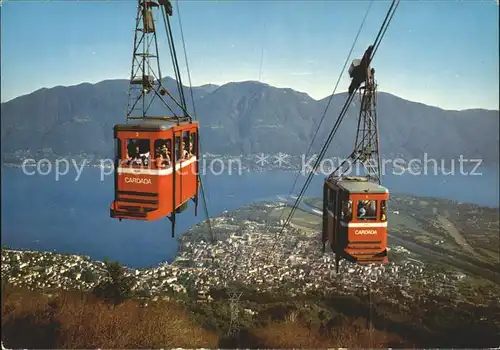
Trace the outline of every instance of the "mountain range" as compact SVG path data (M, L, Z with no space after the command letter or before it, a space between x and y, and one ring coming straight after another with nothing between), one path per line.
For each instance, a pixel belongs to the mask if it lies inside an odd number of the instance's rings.
M220 86L209 84L192 88L197 119L200 123L203 152L232 155L265 153L272 154L280 152L296 155L306 154L313 135L324 112L329 97L317 101L304 93L287 88L278 88L259 82L248 81L228 83ZM16 152L23 151L37 152L44 149L58 155L79 154L83 153L101 157L110 157L113 153L113 126L118 123L124 123L128 96L128 80L106 80L95 84L83 83L75 86L44 88L1 104L1 136L3 161ZM468 159L482 158L484 164L498 164L499 152L499 111L478 109L452 111L405 100L389 93L379 92L377 96L377 112L379 123L380 147L383 157L422 158L425 151L432 158L448 160L462 156ZM330 147L328 155L346 156L352 151L359 112L359 99L355 98ZM319 151L332 127L346 98L346 92L334 95L311 152ZM177 94L176 81L170 78L164 78L164 85L173 95ZM192 113L192 102L189 88L183 88ZM152 108L159 112L157 105Z

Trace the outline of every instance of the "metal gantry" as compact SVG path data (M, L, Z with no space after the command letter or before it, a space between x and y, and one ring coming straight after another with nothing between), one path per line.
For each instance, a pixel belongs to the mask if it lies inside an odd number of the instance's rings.
M366 177L370 180L379 184L381 183L380 155L379 150L379 142L378 127L376 107L376 83L374 77L374 68L368 68L366 84L359 89L360 103L360 111L358 121L357 133L354 148L353 157L359 161L364 167Z
M135 30L131 73L126 120L150 118L183 121L190 121L191 117L187 111L177 58L169 18L172 14L172 7L169 0L152 1L148 0L138 0L138 5ZM163 17L176 80L180 102L163 86L158 45L157 28L156 28L160 15ZM152 105L157 100L169 111L167 116L163 115L155 116L151 114ZM176 115L173 105L179 107L183 116ZM167 96L171 100L170 104L166 101Z
M356 137L353 151L347 159L342 162L339 166L329 177L329 179L338 178L343 176L356 164L356 175L364 176L370 181L381 184L381 176L378 125L376 106L376 90L375 71L370 65L371 57L373 53L373 46L370 46L366 51L362 59L357 59L353 60L349 73L352 79L349 89L349 98L356 92L360 98L360 109L358 119ZM363 174L358 173L360 163L363 167Z
M230 323L229 327L228 332L227 334L230 336L234 336L238 334L239 330L239 300L242 294L241 292L236 292L236 290L232 288L228 291L230 298Z

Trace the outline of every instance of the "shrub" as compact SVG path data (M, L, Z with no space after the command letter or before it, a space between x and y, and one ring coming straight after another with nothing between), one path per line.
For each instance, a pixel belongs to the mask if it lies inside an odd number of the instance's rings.
M111 302L117 305L121 303L132 296L132 291L131 291L133 280L131 276L125 276L125 269L117 262L113 262L105 261L105 265L107 270L107 276L93 288L93 293L94 295L105 300L106 301Z

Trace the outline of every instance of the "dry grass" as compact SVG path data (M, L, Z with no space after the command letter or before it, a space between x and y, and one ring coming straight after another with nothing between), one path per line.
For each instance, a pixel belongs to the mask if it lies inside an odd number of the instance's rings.
M23 290L14 290L2 296L2 339L6 347L20 348L143 348L180 347L192 348L197 347L216 347L219 340L217 335L207 331L192 322L184 309L172 302L155 302L143 308L137 301L128 301L115 307L111 306L84 294L63 292L51 298L40 293Z
M329 328L315 328L311 326L307 326L297 321L294 315L289 315L285 321L276 322L261 328L253 330L252 333L258 344L265 344L266 347L273 348L340 348L377 348L400 347L411 347L411 345L405 342L397 335L369 328L365 319L359 318L346 318L341 326L333 326Z
M170 348L174 347L191 348L220 348L225 340L224 336L206 330L194 322L184 307L174 302L160 301L151 303L144 307L137 301L129 300L115 307L87 294L66 292L58 292L53 295L8 286L2 289L2 339L6 347L11 348ZM245 330L247 337L238 341L238 347L283 348L315 348L348 347L365 348L388 347L409 347L395 335L367 328L366 320L345 318L339 326L315 328L300 320L298 314L293 311L282 320L258 328Z

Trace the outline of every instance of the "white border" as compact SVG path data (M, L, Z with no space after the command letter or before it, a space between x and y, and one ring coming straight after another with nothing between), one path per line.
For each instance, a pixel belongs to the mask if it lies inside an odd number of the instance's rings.
M381 222L369 223L346 223L342 221L340 222L342 227L346 227L346 226L350 228L352 227L357 228L379 227L387 227L387 222L379 223Z

